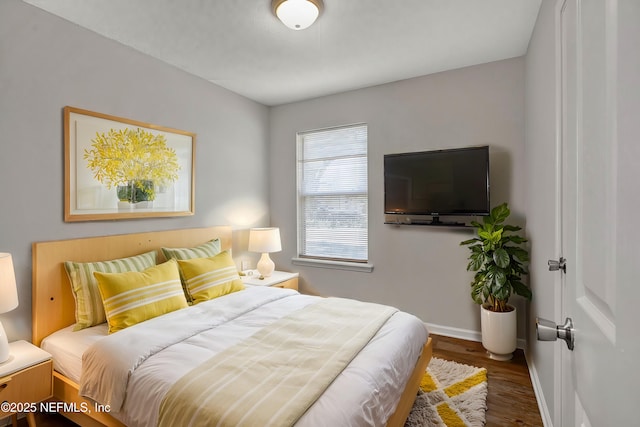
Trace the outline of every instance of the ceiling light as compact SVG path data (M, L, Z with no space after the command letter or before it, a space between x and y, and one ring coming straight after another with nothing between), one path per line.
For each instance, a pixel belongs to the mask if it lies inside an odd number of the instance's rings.
M272 8L274 13L283 23L286 27L296 30L306 29L313 24L319 15L323 7L323 0L272 0Z

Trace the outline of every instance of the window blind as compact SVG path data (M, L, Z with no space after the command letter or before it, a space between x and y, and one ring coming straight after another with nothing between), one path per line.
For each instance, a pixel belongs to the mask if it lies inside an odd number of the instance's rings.
M368 189L367 166L367 125L354 125L349 126L302 133L298 134L298 235L299 257L305 257L345 261L366 262L368 258Z

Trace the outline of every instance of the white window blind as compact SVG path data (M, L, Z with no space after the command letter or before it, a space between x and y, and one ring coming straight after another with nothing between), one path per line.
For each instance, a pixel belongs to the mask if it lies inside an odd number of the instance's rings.
M359 262L366 262L368 258L368 190L367 167L367 125L354 125L349 126L302 133L298 134L298 236L300 257Z

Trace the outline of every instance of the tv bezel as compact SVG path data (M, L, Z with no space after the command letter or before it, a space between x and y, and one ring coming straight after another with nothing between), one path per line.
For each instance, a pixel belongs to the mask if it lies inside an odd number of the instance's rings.
M412 152L383 154L383 167L384 215L414 216L432 216L435 220L440 216L485 216L489 215L491 210L490 199L490 152L488 145L476 146L457 148L419 151ZM390 157L415 156L419 155L463 151L479 151L483 150L487 152L486 175L486 202L487 210L470 212L466 211L436 212L407 212L387 211L386 170L386 159Z

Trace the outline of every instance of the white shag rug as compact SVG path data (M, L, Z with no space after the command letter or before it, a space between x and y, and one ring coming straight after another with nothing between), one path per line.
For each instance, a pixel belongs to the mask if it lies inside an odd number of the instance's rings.
M444 360L432 357L422 381L420 390L411 412L404 427L479 427L484 426L485 422L487 391L487 380L486 369Z

